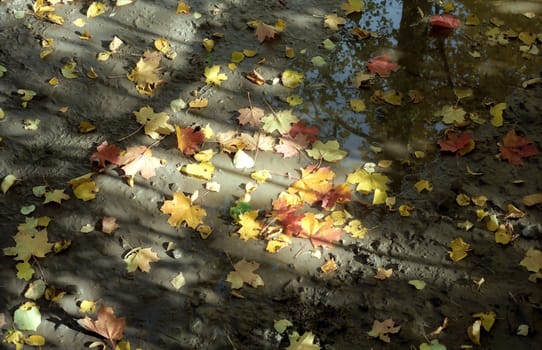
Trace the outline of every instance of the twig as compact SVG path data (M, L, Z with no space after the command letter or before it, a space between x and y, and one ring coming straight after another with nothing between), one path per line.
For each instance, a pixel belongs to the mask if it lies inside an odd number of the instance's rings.
M233 349L233 350L237 350L237 348L235 346L233 342L229 336L228 334L227 337L227 338L231 345Z
M119 142L124 140L134 135L141 130L144 126L145 125L141 125L140 127L133 132L128 135L124 136L119 139L114 142Z
M42 268L39 262L35 256L32 256L33 259L36 265L37 265L42 277L43 281L48 285L47 280L44 273Z

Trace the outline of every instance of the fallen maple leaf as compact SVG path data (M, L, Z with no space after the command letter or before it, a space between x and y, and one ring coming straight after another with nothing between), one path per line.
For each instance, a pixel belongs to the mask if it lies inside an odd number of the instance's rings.
M211 67L205 67L204 77L207 79L205 80L206 84L210 84L220 86L222 81L228 80L227 79L227 75L224 73L220 73L220 65L215 65Z
M185 221L189 227L195 229L198 225L202 224L202 217L206 217L206 211L201 207L197 205L193 205L191 198L181 193L177 192L173 194L173 199L164 201L164 203L161 208L162 213L171 215L167 222L172 226L179 226Z
M452 250L447 253L449 253L449 257L455 262L459 261L467 257L467 252L470 251L470 244L466 243L461 237L457 237L457 238L451 241L449 245L450 249Z
M248 107L244 108L238 109L239 115L237 118L240 125L244 125L248 124L256 128L258 128L261 124L261 118L265 115L265 111L258 107Z
M27 232L19 232L12 237L16 243L15 247L8 247L3 249L4 254L10 256L15 256L13 260L28 261L33 256L41 258L52 251L53 244L48 242L47 231L44 229L40 231L31 233Z
M116 217L104 217L102 220L102 232L109 234L113 233L115 230L119 228L119 226L116 222Z
M346 15L363 11L363 10L365 6L365 2L361 0L347 0L347 2L341 4L341 9L344 10Z
M126 152L122 155L119 163L122 165L121 169L123 170L126 176L132 178L139 172L140 172L143 178L148 179L156 175L155 169L161 166L161 163L159 159L152 156L152 151L144 145L140 145L138 146L134 146L127 148Z
M376 279L383 280L387 279L392 276L393 272L393 269L386 269L382 267L379 267L378 266L376 275L374 276Z
M136 84L136 90L143 95L152 95L156 86L162 82L158 74L161 57L161 53L157 51L145 51L142 58L137 62L136 67L132 69L128 75L128 79Z
M348 183L344 183L336 186L329 192L323 194L320 198L322 202L322 208L328 210L332 210L338 202L343 203L350 201L352 197L352 192L350 188Z
M251 211L245 212L239 215L238 224L242 227L238 231L240 238L244 240L253 239L257 239L263 226L261 222L257 220L258 214L258 210L253 210Z
M177 142L177 148L185 155L193 155L199 150L202 143L205 137L202 129L198 127L192 127L180 128L177 124L175 127Z
M56 189L58 190L49 191L45 192L44 197L45 195L45 199L43 203L44 204L52 202L57 202L55 203L62 204L62 200L66 200L70 199L70 196L64 193L64 190Z
M458 19L454 16L450 14L445 14L443 15L438 15L432 16L429 20L430 25L433 27L445 29L454 29L460 27L460 20Z
M321 350L320 346L314 343L315 335L309 331L300 336L297 332L289 336L290 344L286 350Z
M324 18L324 28L329 28L335 31L339 30L339 26L343 26L346 22L345 18L340 17L336 14L332 14L330 15L326 15Z
M262 22L259 22L255 29L255 33L260 43L263 43L264 41L274 39L278 32L279 32L275 26L272 26Z
M320 200L322 196L334 187L330 181L334 178L335 174L329 167L324 167L316 169L308 167L301 170L302 174L301 179L296 181L288 188L288 192L292 194L298 193L301 199L311 205Z
M507 160L510 164L515 165L521 165L523 162L522 158L530 157L539 154L539 152L536 146L532 144L533 142L521 136L517 135L514 129L511 129L503 138L503 145L499 145L500 155L501 159Z
M169 124L168 121L170 117L167 113L163 112L159 113L155 113L151 107L147 106L145 107L141 107L139 111L133 112L136 117L137 122L142 125L144 125L145 134L154 139L159 139L161 135L169 135L175 130L173 125Z
M279 140L279 144L274 147L276 152L282 154L284 158L287 158L296 156L309 145L307 138L303 134L299 134L294 138L288 135L280 138Z
M298 237L308 238L314 247L320 246L329 248L334 247L332 243L339 240L342 233L342 229L333 226L333 221L328 215L323 221L317 220L314 213L306 213L300 221L301 230Z
M261 119L263 125L262 129L267 132L271 133L276 130L283 135L288 133L293 125L291 124L298 122L298 117L292 114L292 110L284 110L269 114Z
M118 165L120 160L119 155L121 153L121 149L114 145L109 145L107 141L105 141L97 147L97 152L94 152L91 156L91 161L97 161L100 168L104 168L106 164L105 161Z
M389 77L391 72L397 70L399 67L399 65L391 61L390 57L386 55L381 55L383 56L378 56L371 59L369 61L367 64L367 67L371 73L377 74L382 77Z
M259 268L260 265L256 262L249 262L244 259L240 260L242 261L237 262L234 266L235 271L229 272L226 281L231 283L231 288L236 289L240 289L243 285L245 283L255 288L259 287L264 286L264 281L259 275L254 273L255 270Z
M311 143L317 140L317 136L319 132L319 128L315 126L307 126L305 122L306 121L299 121L297 122L292 124L289 133L294 139L298 134L300 134L304 135L309 143Z
M160 260L157 254L150 249L152 248L146 248L138 247L129 251L125 256L123 260L127 263L127 272L133 272L138 269L143 272L150 272L150 262L155 262Z
M117 318L114 313L113 309L110 307L101 306L97 313L97 319L94 320L87 316L83 319L79 319L78 322L82 327L103 337L109 341L114 350L116 347L116 341L121 340L123 337L124 330L126 325L126 321L124 317Z
M377 337L381 340L389 344L391 340L388 334L394 334L399 332L401 326L394 326L395 324L392 319L388 319L381 322L377 320L374 321L372 329L367 334L372 337Z
M330 162L336 162L343 159L347 155L346 151L340 149L340 146L337 140L331 140L323 144L321 141L317 141L313 144L311 149L306 152L311 157L317 160L324 160Z
M447 132L444 139L437 141L437 142L441 149L441 151L445 151L456 152L461 155L464 155L473 150L475 146L475 144L471 137L471 132L466 131L459 134L452 132Z

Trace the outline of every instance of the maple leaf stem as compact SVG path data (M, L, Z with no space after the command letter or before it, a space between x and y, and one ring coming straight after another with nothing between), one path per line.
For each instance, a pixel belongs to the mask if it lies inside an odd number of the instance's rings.
M43 280L47 285L48 283L42 268L41 265L35 256L32 256L33 260L37 266L39 270Z
M264 102L270 110L274 117L278 119L277 115L276 114L276 113L273 108L267 100L267 99L264 98L263 100Z
M144 125L141 125L140 127L133 132L115 141L115 142L119 142L124 140L133 136L142 129L143 129Z

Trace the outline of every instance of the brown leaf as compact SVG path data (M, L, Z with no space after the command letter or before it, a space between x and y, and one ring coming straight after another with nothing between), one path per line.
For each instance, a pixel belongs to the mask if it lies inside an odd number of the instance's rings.
M239 114L238 119L240 125L244 125L249 124L257 129L261 124L260 119L265 115L265 111L258 107L245 107L247 108L242 108L238 110Z
M101 306L97 313L97 320L93 320L87 316L83 319L79 319L78 322L81 326L90 331L98 334L109 340L114 346L117 340L121 340L123 337L123 333L126 325L126 321L124 317L119 318L115 317L114 310L110 307Z

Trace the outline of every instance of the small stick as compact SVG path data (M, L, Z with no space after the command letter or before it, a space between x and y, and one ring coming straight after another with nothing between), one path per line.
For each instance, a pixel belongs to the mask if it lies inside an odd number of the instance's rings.
M125 136L115 141L115 142L119 142L124 140L130 137L135 135L138 132L145 126L143 125L140 126L140 127L133 132L128 135Z

